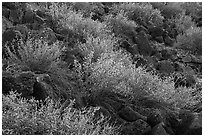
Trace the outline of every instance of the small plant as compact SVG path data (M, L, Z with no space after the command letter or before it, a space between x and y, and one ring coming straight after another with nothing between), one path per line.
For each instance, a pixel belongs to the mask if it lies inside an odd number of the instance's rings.
M179 15L181 16L178 16L174 19L175 25L178 31L178 32L183 33L184 33L189 29L192 27L196 27L196 24L192 21L192 17L187 15L185 15L185 12L181 12L183 13Z
M91 17L84 18L82 13L74 11L65 4L61 3L61 4L52 3L54 4L51 6L50 13L54 18L58 20L59 24L61 24L63 28L65 28L73 30L76 34L80 34L81 35L85 38L90 35L95 36L93 37L98 37L102 36L102 37L108 32L106 29L106 25L98 21L95 21L90 18Z
M177 42L174 46L177 48L182 49L187 51L191 51L189 52L200 55L202 54L202 30L200 28L196 27L191 27L187 30L186 30L185 34L181 34L177 36Z
M163 16L161 16L160 11L156 9L153 9L152 5L147 3L133 3L129 2L131 3L123 3L114 7L115 11L112 12L119 14L123 10L128 18L129 19L135 21L137 24L146 26L147 28L147 25L151 25L148 23L153 23L153 25L157 26L161 26L163 22Z
M95 115L96 110L97 112L97 108L87 108L80 111L72 107L74 106L72 101L69 106L63 111L63 114L60 113L60 106L61 106L59 102L54 102L50 99L47 99L45 103L40 102L33 99L27 100L22 98L17 94L11 91L11 94L6 96L3 95L2 116L2 134L5 135L105 135L103 134L110 135L117 134L117 128L109 125L107 119L101 115L96 122Z
M49 45L46 41L40 40L32 40L30 39L25 42L27 43L20 42L18 46L19 46L18 50L15 52L13 52L9 49L11 48L7 48L9 55L9 61L11 64L15 64L16 66L20 66L21 69L25 70L29 70L35 72L47 72L53 64L53 63L57 63L61 54L60 48L60 44L59 42L53 43L55 44Z

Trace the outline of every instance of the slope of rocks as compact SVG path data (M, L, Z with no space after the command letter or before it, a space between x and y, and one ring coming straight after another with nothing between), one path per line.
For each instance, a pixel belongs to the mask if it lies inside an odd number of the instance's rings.
M99 107L98 116L102 114L110 119L110 123L121 126L120 133L124 135L183 135L202 134L202 108L192 111L180 110L176 110L168 104L155 100L150 97L142 98L137 104L133 101L124 96L118 94L111 91L102 91L93 96L81 95L73 96L79 109L83 107ZM135 28L135 35L132 43L124 40L120 43L122 48L123 48L131 53L136 67L143 66L148 69L156 71L161 77L174 75L175 79L175 89L181 86L192 87L197 86L202 70L202 57L193 55L189 53L183 53L183 51L176 50L172 46L175 41L175 37L170 37L170 33L166 32L165 28L152 27L146 28L142 26ZM47 39L49 44L51 44L57 41L68 41L70 37L75 37L82 42L84 41L83 37L67 29L60 28L45 9L39 7L33 3L10 3L4 2L2 5L2 22L3 28L2 30L3 58L7 58L8 56L6 45L13 51L18 51L18 45L13 44L13 40L18 41L19 39L26 41L28 37L32 37L36 39L41 38ZM47 74L35 74L34 72L27 71L23 72L13 73L6 72L2 74L2 93L7 95L10 91L15 90L20 93L24 97L30 99L32 96L38 100L44 100L48 97L55 98L55 88L52 84L50 76ZM71 64L77 55L79 53L69 52L74 55L66 54L63 59ZM65 101L62 110L66 107L69 102ZM2 67L6 67L5 63Z

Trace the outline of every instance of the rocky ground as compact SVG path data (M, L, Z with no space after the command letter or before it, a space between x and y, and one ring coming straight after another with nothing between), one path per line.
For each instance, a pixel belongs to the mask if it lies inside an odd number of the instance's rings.
M153 99L152 97L142 97L136 102L127 97L108 90L92 95L74 95L73 97L76 101L76 108L82 108L88 106L96 106L100 108L98 111L99 116L101 112L105 116L110 118L110 122L120 126L120 133L126 135L187 135L202 134L202 104L198 104L193 110L181 109L175 109L170 105L160 100ZM152 26L139 25L132 31L131 38L123 35L119 45L131 54L133 62L137 67L141 66L145 67L148 71L153 71L162 78L170 76L174 76L175 88L184 87L197 87L197 89L202 91L201 81L202 73L202 55L197 55L174 48L173 45L176 41L176 34L173 28L169 29ZM26 41L28 37L43 38L47 40L49 44L59 41L64 42L67 37L74 37L77 35L58 25L51 15L45 9L34 3L2 3L2 31L3 57L6 61L8 54L5 44L8 46L14 45L14 51L17 51L18 47L15 47L15 43L20 39ZM40 73L24 70L26 71L12 73L12 72L5 71L9 64L3 62L2 84L3 94L8 94L13 88L23 95L21 96L29 99L33 97L38 100L43 100L49 96L54 97L56 93L56 87L52 80L52 75ZM64 60L70 60L74 62L72 58L74 56L80 58L76 52L70 52L70 54L66 56ZM68 100L63 103L62 111L69 104ZM82 36L81 43L85 42ZM104 8L108 8L108 5L104 5ZM80 36L75 37L80 38Z

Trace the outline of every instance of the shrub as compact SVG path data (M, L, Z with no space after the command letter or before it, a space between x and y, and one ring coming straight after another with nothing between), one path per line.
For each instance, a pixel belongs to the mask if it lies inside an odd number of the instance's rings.
M108 124L108 122L106 118L102 116L96 121L94 115L98 108L91 108L83 109L83 111L80 111L73 108L73 102L64 110L63 114L60 114L60 102L54 102L48 98L44 104L33 99L27 100L19 97L19 95L12 92L11 95L5 96L3 94L2 117L2 134L7 135L65 135L90 135L117 134L117 128L112 126Z
M197 18L201 17L202 19L202 3L200 2L184 2L184 4L183 2L181 6L185 11L186 15L189 15L193 17L193 18Z
M162 6L159 8L161 12L164 17L168 18L168 19L173 17L174 18L183 12L183 10L181 6L183 4L180 2L168 2L163 6Z
M153 9L152 5L147 3L123 3L119 5L116 5L116 7L112 8L116 10L112 12L119 13L122 11L124 11L128 18L129 19L135 21L137 24L146 26L146 27L148 26L150 22L154 24L153 25L157 26L161 26L163 22L163 17L161 15L159 10L155 9Z
M17 53L11 52L10 48L7 48L7 49L9 53L9 61L11 64L15 64L17 66L21 66L19 67L23 70L29 70L35 72L47 72L53 64L53 63L57 63L61 54L60 48L60 44L59 42L53 43L55 44L49 45L46 41L40 40L36 40L28 39L25 44L22 42L19 43L19 49L15 52Z
M106 53L101 56L101 58L97 62L93 63L89 66L90 75L87 80L91 83L91 90L92 94L96 94L103 91L110 90L131 98L137 101L140 97L145 96L151 96L159 100L170 104L175 107L183 107L192 104L192 105L197 103L196 98L192 94L192 89L182 89L176 90L174 87L174 83L172 78L168 77L162 80L159 76L156 75L151 72L147 72L144 68L139 67L135 69L135 65L132 62L129 56L118 52Z
M92 60L91 62L96 62L98 58L100 58L102 54L112 52L114 47L114 44L115 46L117 41L116 38L115 39L113 35L108 35L107 37L103 38L98 38L100 37L95 38L91 36L88 37L86 43L83 44L79 44L78 46L83 55L84 55L85 59L89 59L88 58Z
M184 11L181 15L180 13L180 16L178 16L174 19L175 25L178 31L178 32L183 33L185 33L188 29L192 27L196 27L196 25L192 20L191 16L185 15Z
M80 12L83 14L83 17L92 17L92 15L96 15L103 16L104 13L105 15L105 12L101 3L99 2L73 2L75 3L71 3L71 8L72 6L73 10Z
M129 20L123 13L119 13L119 14L115 16L111 15L111 14L105 17L105 23L107 24L107 28L119 39L124 39L128 41L129 43L134 44L135 42L135 38L137 34L136 35L135 29L137 26L137 24L133 21Z
M62 28L67 28L73 30L76 34L80 34L81 35L85 38L90 35L94 36L95 37L103 36L107 33L106 26L106 25L97 21L95 21L90 18L84 18L82 13L74 11L65 4L59 4L53 3L52 7L51 5L50 13L54 18L58 20L59 24L60 24L64 27Z
M200 28L196 27L192 27L188 29L183 35L181 34L177 36L177 42L174 46L177 48L185 50L191 52L195 54L202 55L202 30Z

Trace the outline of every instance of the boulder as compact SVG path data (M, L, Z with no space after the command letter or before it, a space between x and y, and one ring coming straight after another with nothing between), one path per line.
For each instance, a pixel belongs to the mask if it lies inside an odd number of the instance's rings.
M122 126L120 130L120 133L123 135L143 135L149 133L151 131L151 127L143 120L141 119L139 119L134 122L127 123Z
M8 20L10 13L10 9L6 8L7 7L2 7L2 16L6 17Z
M2 17L2 35L9 27L10 29L13 25L6 17Z
M179 116L182 120L180 124L177 128L176 130L176 134L181 135L201 135L202 133L202 112L198 113L193 113L189 111L183 110L182 109Z
M155 40L160 43L164 43L163 37L161 36L157 36L159 37L155 37Z
M18 8L17 4L14 2L2 2L2 6L12 10L14 10Z
M164 42L166 46L173 47L173 46L175 42L175 40L171 38L166 34L165 34L164 38Z
M131 107L127 106L125 106L125 107L121 109L118 113L119 116L125 120L129 122L131 122L135 121L139 119L141 119L145 121L148 119L144 116L143 116L137 112L132 109Z
M34 11L30 10L26 10L22 19L22 22L23 24L28 23L34 23L35 14Z
M186 63L192 62L192 60L191 56L186 56L182 58L182 60L185 64Z
M162 122L153 127L151 131L151 135L169 135L166 131L163 126L164 126L164 123Z
M132 55L135 56L133 55L139 54L139 53L138 49L137 44L132 44L127 40L122 40L122 42L120 42L120 47L124 49Z
M54 93L53 89L51 85L51 80L48 74L40 74L36 77L36 81L33 86L33 91L32 96L37 100L43 100L43 101L48 97L54 98Z
M33 86L36 81L36 79L35 74L29 71L27 72L22 72L18 74L14 74L7 72L3 72L2 75L2 92L3 94L7 94L11 91L16 91L21 94L22 97L26 97L32 95L33 93Z
M9 20L15 24L20 24L22 20L23 14L23 12L19 9L15 9L17 10L12 10L10 11Z
M157 37L163 36L165 32L165 30L160 27L154 26L153 27L149 27L149 29L148 27L149 33L152 37L154 39Z
M17 40L22 38L22 34L20 33L21 32L12 28L9 29L7 29L2 35L2 45L5 45L6 42L12 42L13 40Z
M177 56L177 51L171 48L167 48L169 47L166 48L161 50L160 53L162 54L162 58L165 60L168 60L169 59L173 61L176 60Z
M144 56L149 56L153 53L153 49L150 41L148 38L147 34L143 31L140 31L135 39L136 39L136 43L138 46L139 53Z
M202 135L202 112L200 113L193 113L194 117L193 120L190 125L186 133L186 134L191 135Z
M147 35L149 32L148 31L144 26L140 25L136 27L135 30L135 31L139 33L140 31L144 31Z
M168 75L174 72L175 70L172 62L168 60L161 60L163 61L159 61L158 64L158 68L157 68L162 74L167 75Z
M147 118L147 123L150 124L151 127L153 127L162 122L163 122L163 118L161 112L157 109L153 110L155 111L150 112L150 113Z

